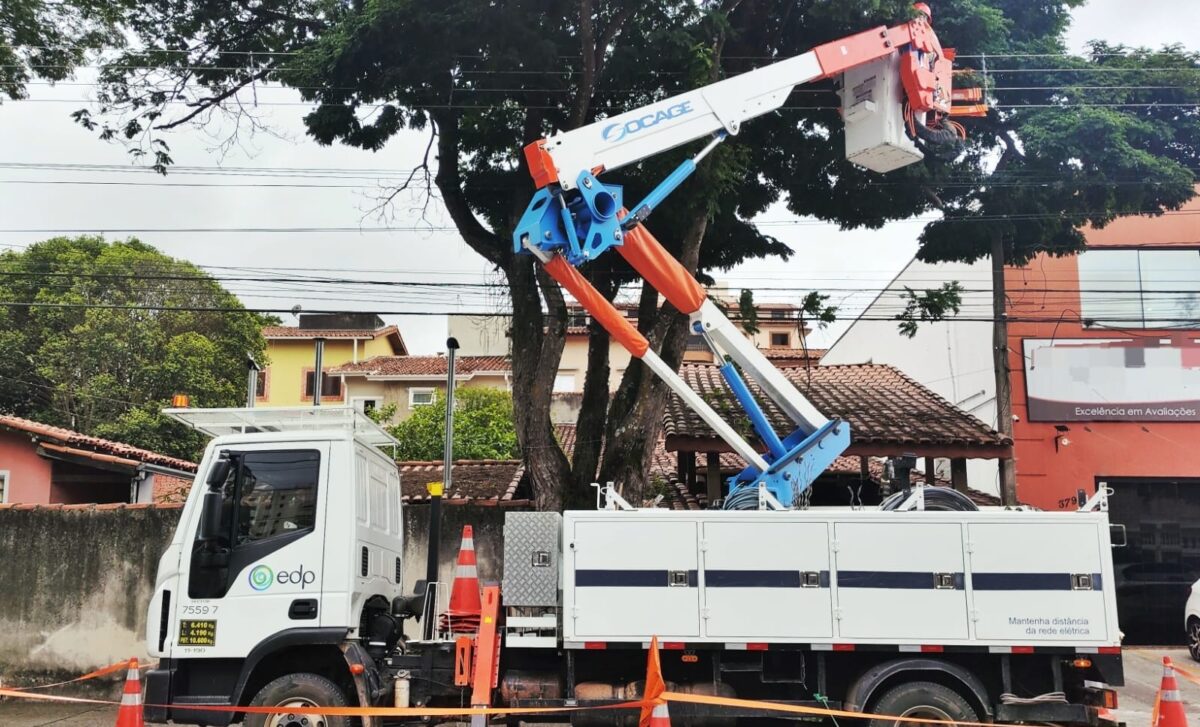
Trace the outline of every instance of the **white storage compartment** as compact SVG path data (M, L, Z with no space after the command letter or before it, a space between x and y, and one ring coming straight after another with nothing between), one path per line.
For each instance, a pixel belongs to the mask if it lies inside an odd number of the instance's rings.
M703 569L701 575L706 635L734 640L763 641L780 638L829 639L832 635L831 592L829 586L828 522L764 522L750 526L746 521L703 522Z
M910 513L888 513L896 518L896 522L836 522L835 527L835 571L833 576L840 637L851 639L900 639L937 643L968 638L968 627L961 523L930 523L923 516Z
M1016 642L1091 642L1105 637L1109 632L1104 591L1114 586L1104 574L1102 555L1110 546L1094 522L1067 523L1061 521L1046 523L1032 522L1015 527L1008 524L968 524L971 569L970 580L974 604L976 637L983 639L998 639Z
M676 518L653 519L631 518L627 521L576 520L567 548L565 588L573 598L565 602L564 627L567 640L597 637L638 637L648 640L652 634L667 640L700 636L697 525L693 520Z

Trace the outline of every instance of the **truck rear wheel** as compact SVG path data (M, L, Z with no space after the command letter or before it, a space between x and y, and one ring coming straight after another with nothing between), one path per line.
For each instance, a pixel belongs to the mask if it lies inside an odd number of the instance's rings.
M348 701L341 689L327 678L311 673L297 673L282 676L265 685L251 701L251 706L281 707L280 712L273 714L247 714L244 723L245 727L348 727L350 718L317 714L301 714L287 711L287 707L345 707Z
M942 685L930 682L908 682L891 688L875 701L870 712L901 717L936 719L951 721L979 722L977 714L970 704L958 693ZM905 727L909 723L880 718L870 721L870 727Z

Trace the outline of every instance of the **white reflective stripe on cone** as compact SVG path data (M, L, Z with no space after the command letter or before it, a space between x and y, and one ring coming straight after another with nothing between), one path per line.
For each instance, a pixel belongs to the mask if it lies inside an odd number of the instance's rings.
M477 567L474 565L458 565L456 569L456 578L470 577L471 578L477 578Z
M1182 702L1179 690L1165 690L1161 692L1161 702Z
M140 693L130 693L128 694L123 694L120 704L122 706L142 706L141 697Z
M669 719L668 707L666 703L654 706L651 716L653 718Z
M474 544L472 538L464 538L461 543L460 550L474 550Z

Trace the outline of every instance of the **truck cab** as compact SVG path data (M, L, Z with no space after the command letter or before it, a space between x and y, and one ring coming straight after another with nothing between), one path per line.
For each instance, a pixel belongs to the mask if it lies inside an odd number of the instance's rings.
M147 704L246 704L278 677L299 671L328 677L344 694L366 698L371 685L350 683L348 664L369 660L365 630L377 614L387 614L400 591L403 539L400 482L394 461L381 448L398 443L380 427L349 407L168 410L167 414L214 437L208 445L173 538L162 556L147 620L147 650L161 661L147 676ZM148 720L227 725L235 715L229 711L147 708ZM382 641L395 638L389 628Z

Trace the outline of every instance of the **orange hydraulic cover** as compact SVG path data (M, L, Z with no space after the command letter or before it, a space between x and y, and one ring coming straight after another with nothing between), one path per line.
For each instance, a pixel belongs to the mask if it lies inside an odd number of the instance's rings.
M557 170L552 159L545 148L546 140L540 139L525 146L524 152L527 163L536 188L540 189L551 183L558 181Z
M649 348L648 342L640 332L572 266L562 256L556 255L545 266L548 273L565 289L572 295L575 299L610 335L636 358L641 358ZM630 239L627 234L626 243Z
M641 224L625 233L623 244L616 248L628 263L670 302L680 313L689 314L699 309L706 299L705 292L694 278Z

